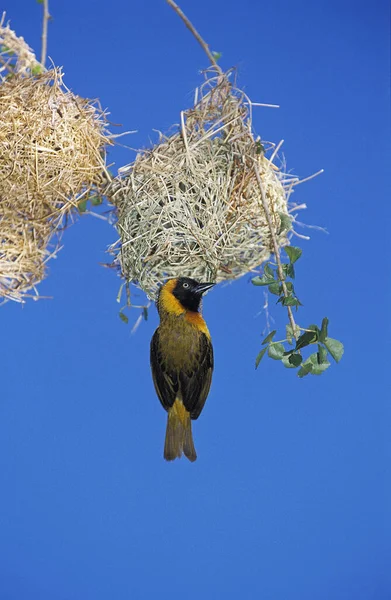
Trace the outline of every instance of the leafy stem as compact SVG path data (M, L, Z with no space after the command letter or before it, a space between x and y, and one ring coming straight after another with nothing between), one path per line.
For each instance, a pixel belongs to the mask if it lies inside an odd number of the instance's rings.
M259 171L258 161L254 160L254 171L261 194L261 202L269 228L276 263L265 263L263 277L256 276L252 279L252 283L257 286L267 286L270 293L278 296L277 304L280 303L287 308L289 323L286 327L286 339L279 341L273 341L276 331L270 332L262 342L263 347L257 355L255 363L256 369L266 353L270 358L281 361L286 368L299 368L298 376L303 377L309 374L320 375L330 366L329 355L337 362L341 359L344 351L343 344L339 341L328 337L328 317L324 318L320 327L311 324L308 328L302 328L296 324L293 314L293 306L297 309L302 305L296 294L293 281L287 281L295 278L295 264L302 254L301 248L290 246L283 247L290 262L283 263L275 229L270 213L265 192ZM305 347L317 344L317 351L304 360L302 351ZM286 344L294 347L287 349Z
M117 297L117 302L121 303L124 286L126 291L126 302L120 309L119 313L119 317L124 324L129 324L129 317L125 314L124 309L129 308L135 308L140 309L140 313L132 328L131 333L135 332L139 326L142 320L148 321L148 310L152 302L145 304L140 305L134 304L131 301L130 283L128 281L122 283L119 289Z
M281 283L283 294L286 299L290 296L285 281L284 273L279 250L275 229L271 217L263 184L260 176L258 164L254 162L254 170L258 185L261 192L261 199L268 225L272 241L274 253L277 264L278 275ZM292 328L294 337L296 337L296 326L291 306L286 303L289 320Z
M337 362L342 358L344 348L341 342L328 336L328 318L324 317L320 327L313 325L304 328L297 325L293 319L286 326L286 338L275 342L274 337L278 331L274 330L267 335L262 342L263 347L256 358L255 364L256 369L266 353L270 358L281 361L286 368L299 368L297 375L301 378L309 374L320 375L330 366L329 356ZM293 282L287 280L295 277L294 263L299 259L302 253L301 249L293 246L286 246L284 250L290 262L283 263L279 253L277 267L270 262L265 264L262 277L258 276L251 279L254 286L267 286L270 293L279 296L277 302L287 307L291 313L293 306L297 308L302 305L295 292ZM303 358L303 349L317 344L317 350L306 359ZM281 281L281 271L283 277Z

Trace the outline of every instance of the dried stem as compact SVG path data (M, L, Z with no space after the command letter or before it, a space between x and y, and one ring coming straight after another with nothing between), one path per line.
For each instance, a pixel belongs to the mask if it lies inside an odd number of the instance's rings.
M42 66L45 67L46 58L47 54L47 42L48 22L50 18L49 8L48 4L49 0L43 0L43 21L41 41L42 42L41 55L41 62Z
M207 43L203 39L189 20L176 3L172 0L167 0L167 2L174 10L183 21L187 27L191 32L197 40L207 55L211 63L216 69L222 75L222 71L215 59L212 52L211 52Z
M264 313L265 311L266 329L267 333L270 333L271 329L271 320L275 320L270 317L269 308L269 297L268 292L264 290L264 300L265 302L263 307Z
M262 205L265 213L272 240L273 248L277 265L278 275L282 286L284 297L288 299L289 295L288 290L286 286L278 244L274 228L266 198L265 192L260 175L258 165L254 163L254 170L261 193ZM296 331L296 325L291 307L287 306L288 315L294 338L297 339L298 335Z

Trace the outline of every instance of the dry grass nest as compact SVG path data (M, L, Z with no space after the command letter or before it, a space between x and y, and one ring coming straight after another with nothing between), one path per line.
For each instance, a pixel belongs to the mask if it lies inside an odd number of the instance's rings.
M8 24L4 26L5 16L4 12L0 20L0 81L8 79L15 74L25 76L41 72L44 70L42 66L37 60L34 53L25 41L23 37L18 37Z
M158 143L151 149L140 151L133 163L121 169L108 191L109 198L117 208L118 219L117 228L120 238L111 248L123 277L144 290L150 298L154 298L159 285L167 278L179 276L190 276L198 280L219 281L236 278L254 270L269 257L273 250L272 240L262 200L264 194L279 248L288 243L287 233L292 223L287 202L293 185L297 181L274 164L278 148L257 138L252 129L252 104L246 94L230 81L235 75L232 71L221 75L212 68L205 73L205 82L197 89L194 107L181 113L181 122L172 135L161 135ZM256 176L256 169L260 175L261 185Z
M62 231L80 202L100 188L105 170L105 146L111 142L106 127L106 117L97 103L77 97L63 85L61 70L57 68L32 76L33 61L26 66L27 59L22 61L19 73L14 51L12 67L0 86L0 299L22 301L30 295L37 297L38 293L35 287L45 276L47 262L58 250ZM0 28L0 42L5 39L4 28ZM8 32L8 47L11 40Z

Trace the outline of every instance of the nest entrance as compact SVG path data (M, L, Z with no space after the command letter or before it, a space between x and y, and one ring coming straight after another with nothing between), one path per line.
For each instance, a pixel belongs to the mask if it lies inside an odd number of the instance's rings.
M124 278L142 288L150 298L154 298L159 285L168 277L189 276L199 280L220 281L239 277L253 270L268 258L273 250L270 233L254 168L257 165L279 246L287 245L287 228L282 228L282 221L287 222L288 214L287 197L283 184L284 176L265 155L268 149L255 136L252 130L252 105L247 96L229 80L233 73L219 74L213 68L206 72L206 80L196 92L196 99L194 107L181 113L181 123L174 134L167 136L161 134L158 143L151 149L140 152L132 164L120 170L119 176L112 184L108 194L118 211L117 229L120 236L119 242L112 247Z

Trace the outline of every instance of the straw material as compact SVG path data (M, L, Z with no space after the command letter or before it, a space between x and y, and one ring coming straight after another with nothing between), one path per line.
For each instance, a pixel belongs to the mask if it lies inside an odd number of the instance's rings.
M110 249L116 256L115 261L126 281L134 283L145 291L150 298L155 298L158 287L165 279L178 276L190 276L198 280L215 281L237 278L255 269L268 258L273 250L270 233L262 203L261 191L254 172L254 166L258 165L269 209L280 247L288 243L287 234L290 222L286 192L283 185L285 175L264 155L273 153L274 145L261 144L252 131L252 103L244 93L229 81L233 72L220 75L213 68L205 73L206 80L197 91L194 107L181 113L181 123L173 134L168 136L161 134L159 141L152 149L141 151L132 164L121 169L107 192L111 202L117 207L118 217L117 228L120 238Z
M33 77L15 73L0 84L0 298L23 301L31 289L34 296L38 294L35 286L46 276L46 262L58 252L61 232L81 200L87 199L91 192L99 188L105 168L105 145L111 143L106 128L106 119L98 104L78 97L63 86L61 70L56 68Z
M37 60L33 52L22 37L18 37L8 24L4 27L5 13L3 13L0 23L0 81L8 79L16 73L23 76L34 74L44 71L43 67Z

